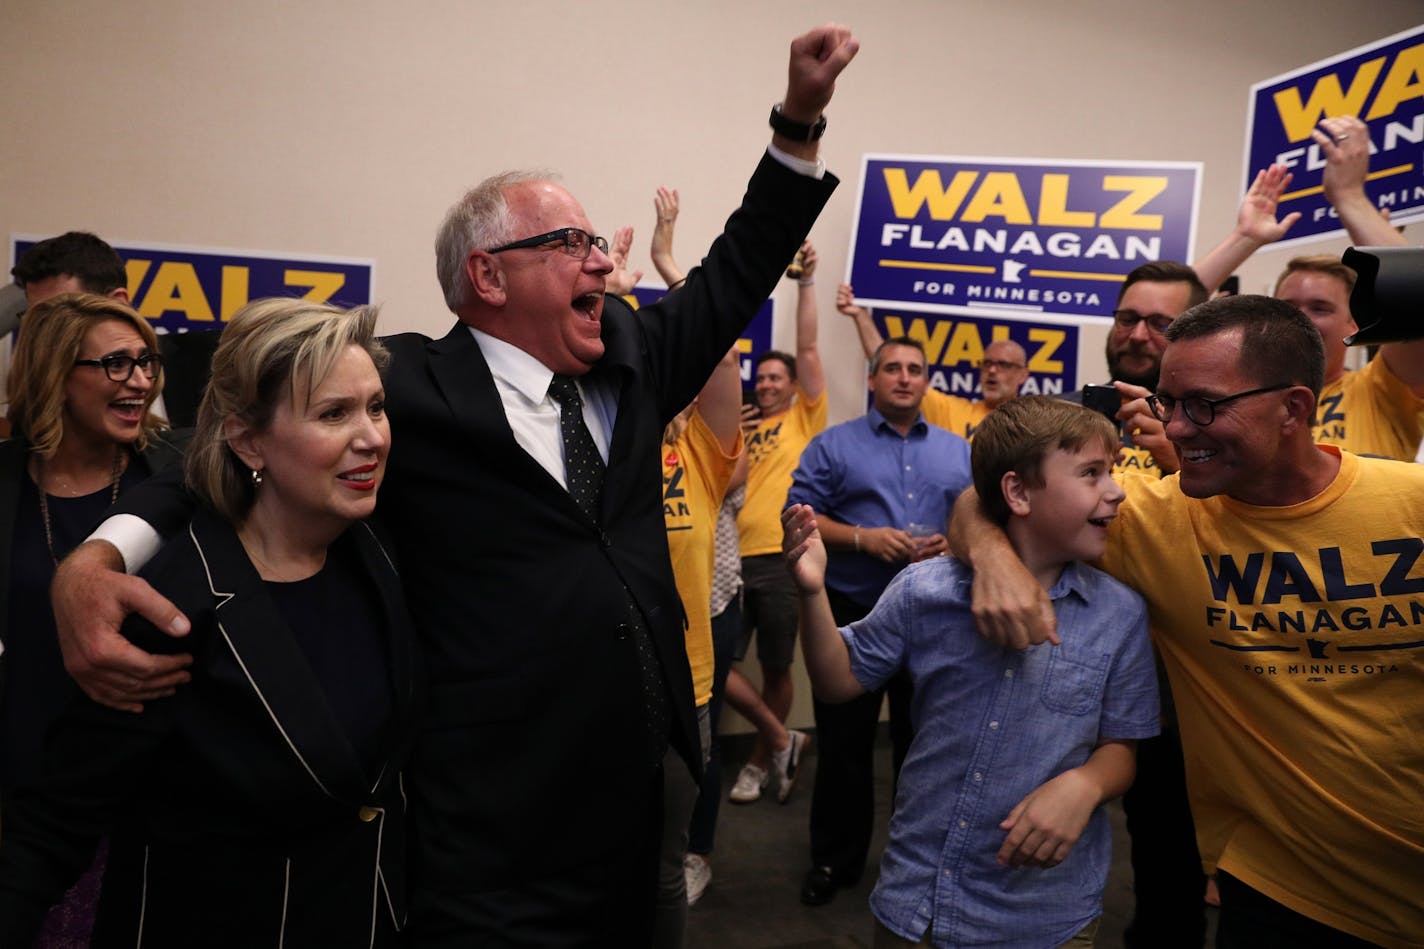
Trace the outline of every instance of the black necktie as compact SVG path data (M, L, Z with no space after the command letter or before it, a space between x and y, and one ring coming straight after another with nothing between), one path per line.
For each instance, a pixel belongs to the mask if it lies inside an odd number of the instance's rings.
M565 473L568 492L590 519L598 522L598 506L606 468L597 446L583 418L582 401L573 378L565 375L554 375L548 393L560 404L560 425L565 454Z
M565 473L567 488L573 499L591 520L598 522L598 508L606 467L582 415L582 401L572 377L555 374L550 384L548 392L560 405L560 426L565 454ZM625 589L629 622L617 628L631 633L638 663L649 735L651 764L655 767L661 763L667 744L670 727L668 705L663 677L651 640L640 610L630 592Z

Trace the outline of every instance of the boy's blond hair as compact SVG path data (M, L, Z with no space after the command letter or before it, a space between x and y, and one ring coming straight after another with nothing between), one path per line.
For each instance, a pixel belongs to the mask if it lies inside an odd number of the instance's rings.
M1095 440L1107 448L1110 456L1115 456L1121 443L1114 424L1100 413L1063 399L1041 396L1024 396L1005 403L991 411L975 431L971 453L973 482L984 514L1002 527L1010 520L1010 510L1002 489L1003 474L1013 471L1028 485L1041 488L1044 483L1042 472L1044 460L1055 450L1075 452Z

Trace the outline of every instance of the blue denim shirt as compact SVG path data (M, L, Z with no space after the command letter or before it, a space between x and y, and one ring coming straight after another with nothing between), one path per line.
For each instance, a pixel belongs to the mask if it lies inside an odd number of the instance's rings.
M905 667L915 681L911 715L916 733L899 778L897 798L871 909L885 926L904 937L919 941L931 927L935 946L1059 947L1098 916L1111 859L1111 834L1106 814L1098 808L1065 861L1054 868L1000 866L995 857L1007 833L997 826L1024 796L1056 775L1084 763L1100 739L1140 739L1158 733L1157 685L1143 601L1137 594L1100 571L1070 563L1050 592L1062 645L1042 644L1017 653L980 638L969 610L971 571L957 560L945 556L909 566L893 580L869 616L842 629L856 679L871 690Z
M936 532L945 533L949 513L959 493L972 484L969 444L962 438L927 423L922 415L903 436L873 406L864 416L837 425L818 434L803 451L787 496L787 506L801 502L843 524L905 529L911 522L933 527ZM857 551L839 550L829 552L826 584L866 607L873 605L893 576L905 566L903 562L891 564Z

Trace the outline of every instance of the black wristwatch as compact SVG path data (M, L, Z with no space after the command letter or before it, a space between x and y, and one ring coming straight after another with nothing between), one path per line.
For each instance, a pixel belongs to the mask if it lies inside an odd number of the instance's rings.
M827 123L825 115L820 115L814 124L801 123L788 118L782 112L782 103L777 103L772 107L769 119L769 123L774 132L794 141L809 143L820 139L824 133Z

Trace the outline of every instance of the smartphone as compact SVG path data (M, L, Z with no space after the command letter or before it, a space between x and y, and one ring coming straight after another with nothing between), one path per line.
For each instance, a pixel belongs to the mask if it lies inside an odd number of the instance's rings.
M1106 385L1085 384L1082 390L1082 403L1085 407L1099 412L1105 416L1121 430L1121 423L1116 416L1122 405L1122 398L1114 386Z

